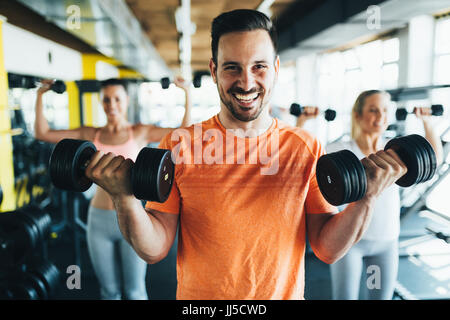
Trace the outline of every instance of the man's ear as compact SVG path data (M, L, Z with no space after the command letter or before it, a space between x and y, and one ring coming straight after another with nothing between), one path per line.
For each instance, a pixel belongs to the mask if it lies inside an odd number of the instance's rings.
M216 85L217 83L216 74L217 70L217 67L212 58L211 57L209 64L210 72L213 80Z

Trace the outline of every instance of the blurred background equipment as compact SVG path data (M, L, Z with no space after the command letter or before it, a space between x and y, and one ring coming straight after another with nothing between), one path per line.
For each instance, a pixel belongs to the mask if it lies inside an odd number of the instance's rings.
M300 105L296 103L292 103L290 107L290 114L295 116L298 117L304 112L304 108L300 106ZM324 111L318 112L323 115L325 120L327 121L331 121L335 120L336 116L336 111L332 109L327 109Z
M398 108L395 114L397 122L398 121L402 121L406 120L407 115L410 114L414 114L416 110L415 107L412 112L408 112L406 108ZM444 112L444 108L442 104L435 104L430 107L432 116L442 116Z

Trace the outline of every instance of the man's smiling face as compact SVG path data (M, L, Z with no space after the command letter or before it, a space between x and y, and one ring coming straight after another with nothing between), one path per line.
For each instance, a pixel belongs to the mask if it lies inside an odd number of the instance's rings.
M279 60L276 54L270 37L268 32L261 29L251 31L235 32L227 33L221 36L219 40L217 59L217 65L211 60L210 65L211 73L218 88L221 101L236 119L247 122L256 119L270 100L271 94L277 78L279 67Z

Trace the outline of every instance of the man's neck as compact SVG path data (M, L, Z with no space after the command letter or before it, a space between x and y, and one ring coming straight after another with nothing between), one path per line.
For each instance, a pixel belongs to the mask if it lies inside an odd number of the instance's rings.
M227 108L223 106L218 114L218 118L221 124L228 130L234 130L236 136L243 137L256 137L262 134L268 130L271 126L273 122L273 119L266 110L263 110L256 120L248 121L241 121L237 119L229 112Z

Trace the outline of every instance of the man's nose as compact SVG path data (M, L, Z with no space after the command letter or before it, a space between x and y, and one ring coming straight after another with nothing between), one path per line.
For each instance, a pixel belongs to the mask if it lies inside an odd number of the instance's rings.
M253 74L250 70L243 70L241 73L240 79L239 83L242 90L247 91L249 91L255 88L256 86L255 78Z

